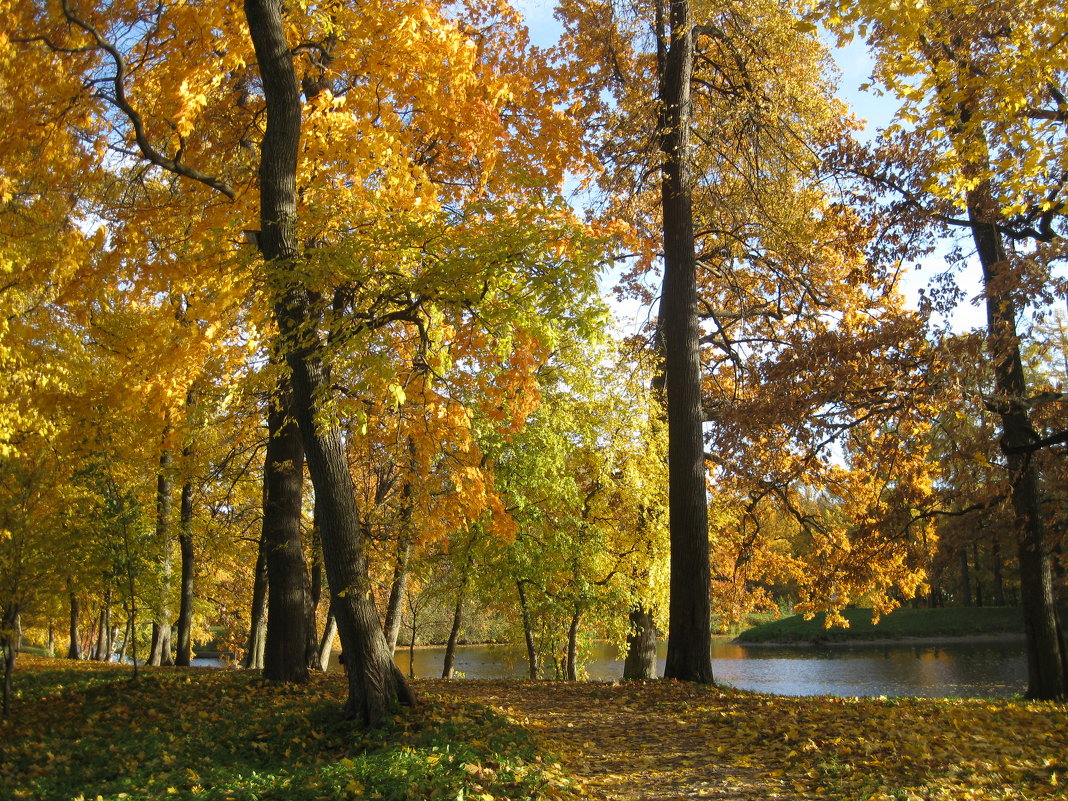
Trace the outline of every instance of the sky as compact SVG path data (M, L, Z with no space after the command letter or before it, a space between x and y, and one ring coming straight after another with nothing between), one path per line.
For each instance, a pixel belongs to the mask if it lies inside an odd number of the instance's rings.
M870 82L873 61L863 40L856 39L845 47L832 49L832 55L841 72L838 94L866 124L863 136L873 136L892 121L897 105L892 97L861 90L861 85ZM965 290L965 299L947 320L954 331L962 332L986 325L985 310L980 302L981 276L978 265L971 265L957 273L957 283ZM540 46L549 46L556 42L563 29L553 15L554 0L513 0L513 4L523 15L533 43ZM949 251L952 243L947 243L945 250L923 261L919 270L910 270L903 283L903 291L908 302L915 307L921 289L937 274L945 270L944 253ZM632 330L648 316L649 311L617 306L615 312L625 330Z

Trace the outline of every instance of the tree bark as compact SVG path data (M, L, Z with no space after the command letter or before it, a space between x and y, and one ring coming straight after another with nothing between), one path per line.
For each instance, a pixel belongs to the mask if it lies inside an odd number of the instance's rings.
M993 577L993 601L996 606L1005 606L1006 602L1004 589L1003 570L1001 551L1000 538L995 534L991 540L991 554Z
M268 411L268 441L264 472L265 483L262 538L267 570L267 623L263 676L270 680L300 683L308 680L305 592L305 565L301 543L300 525L304 476L303 469L304 459L302 439L292 414L292 395L287 386L281 386L271 402Z
M664 250L664 272L660 311L660 324L664 350L668 427L670 566L668 646L665 678L712 683L710 573L704 444L695 242L692 206L692 177L690 159L691 89L694 55L692 11L689 0L670 0L667 37L662 6L658 1L658 64L660 68L660 147L663 157L661 180Z
M373 600L365 551L341 430L329 424L318 428L318 402L330 392L331 382L321 356L322 344L314 324L315 298L291 271L298 258L297 237L296 168L301 130L301 99L291 48L286 40L280 0L245 0L244 8L260 74L266 106L266 121L260 160L260 248L269 271L290 272L274 306L285 355L291 370L297 416L317 501L326 572L347 667L349 692L346 713L368 725L376 725L394 701L414 704L414 695L392 659Z
M444 657L442 675L443 679L453 679L454 671L455 653L462 627L464 602L467 588L467 581L465 577L457 593L452 623Z
M327 619L322 638L319 644L319 669L325 672L329 669L331 655L334 641L337 631L336 619L331 609Z
M969 565L966 546L962 545L959 554L959 563L961 579L962 605L966 607L971 607L972 603L971 582Z
M1027 695L1029 699L1064 700L1068 695L1068 654L1054 601L1049 544L1040 507L1038 469L1025 447L1032 441L1033 433L1027 408L1022 402L1027 390L1016 323L1018 315L1009 273L1010 265L1000 232L996 229L997 213L989 180L985 180L966 194L971 231L982 268L987 311L987 344L994 366L995 387L999 402L998 414L1002 430L1001 442L1012 481L1011 496L1018 549L1021 595L1027 643L1029 681Z
M639 603L630 611L630 629L627 640L628 648L624 663L623 679L630 680L656 679L657 675L657 635L652 615Z
M73 588L73 580L68 577L67 584L70 603L69 634L70 638L67 659L77 660L81 659L81 650L78 630L80 625L80 602Z
M2 708L3 716L7 717L10 712L10 701L12 677L19 648L19 606L16 602L0 608L0 661L2 661L3 679L3 691Z
M173 568L170 538L170 523L173 501L172 497L173 483L170 470L172 462L169 446L165 444L160 457L157 485L156 545L160 560L160 591L156 604L152 643L149 660L149 664L154 666L174 664L171 652L171 620L170 597Z
M263 665L266 635L267 575L267 566L264 540L261 532L255 569L248 641L243 665L246 669L263 670ZM263 493L266 500L266 486Z
M191 479L187 479L183 485L181 494L179 540L181 559L181 576L180 607L177 628L177 653L175 663L179 666L190 667L192 658L191 639L192 609L194 597L193 583L194 579L195 559L192 532L193 508L193 484ZM183 455L188 459L191 455L191 449L186 448Z
M566 672L566 680L571 681L578 681L578 669L577 665L578 655L578 645L577 641L582 612L579 608L576 608L572 616L569 627L566 660L565 668Z
M403 533L398 543L393 577L385 616L384 631L388 647L391 653L395 652L401 626L403 601L407 585L409 559L411 544L410 538Z
M320 644L317 628L317 603L314 597L314 590L311 573L308 568L306 560L302 559L304 592L305 602L304 606L305 614L305 660L309 670L321 670L320 652L319 648Z
M535 681L538 677L538 665L537 654L534 640L532 622L523 581L519 580L517 584L520 602L522 621L528 659L529 678Z

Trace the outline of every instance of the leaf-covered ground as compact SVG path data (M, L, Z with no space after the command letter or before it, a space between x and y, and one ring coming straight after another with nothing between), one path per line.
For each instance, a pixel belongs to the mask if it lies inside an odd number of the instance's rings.
M270 685L252 672L202 669L148 668L133 682L127 667L22 657L15 678L17 693L9 719L0 721L0 798L57 801L208 799L215 801L319 801L347 799L447 799L451 801L566 797L568 781L554 762L543 757L532 736L485 707L442 699L431 700L369 734L340 718L345 678L339 674L317 675L310 684L298 687Z
M465 681L421 683L422 691L488 704L539 735L562 759L564 767L580 779L580 788L596 799L901 799L1036 799L1068 796L1068 705L972 700L789 698L666 682L631 684L583 684Z
M460 801L506 799L762 799L1068 799L1068 706L1007 701L787 698L673 683L583 684L500 681L419 681L415 686L425 703L369 734L339 719L345 688L340 674L319 676L302 688L270 685L248 672L198 669L148 669L133 683L128 668L21 657L11 718L0 723L0 799L39 799L43 801L184 799L302 801L363 798Z

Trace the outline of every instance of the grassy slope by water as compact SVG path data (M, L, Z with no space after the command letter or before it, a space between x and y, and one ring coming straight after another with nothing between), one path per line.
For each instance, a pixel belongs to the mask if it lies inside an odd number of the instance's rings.
M1001 635L1024 635L1022 613L1018 607L986 607L980 608L948 607L932 609L900 608L882 618L877 625L872 625L870 609L847 609L842 614L851 622L848 628L837 627L825 628L825 615L821 613L806 621L802 615L795 615L760 625L742 632L737 640L744 643L839 642L911 638L938 638Z

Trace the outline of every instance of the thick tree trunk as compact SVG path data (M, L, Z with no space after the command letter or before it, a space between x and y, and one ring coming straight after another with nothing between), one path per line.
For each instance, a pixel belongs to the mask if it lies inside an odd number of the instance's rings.
M627 640L628 648L624 663L623 678L627 680L656 679L657 675L657 634L651 613L640 604L630 611L630 629Z
M263 536L261 532L254 579L248 640L243 666L247 669L262 670L265 650L267 602L267 563ZM266 486L264 492L264 508L266 505Z
M376 725L393 702L415 703L410 688L393 661L373 599L362 535L341 431L333 426L318 427L318 403L330 390L330 380L321 358L321 345L313 323L315 300L294 274L282 286L275 309L287 361L291 369L297 415L316 498L326 571L347 667L349 691L347 713L369 725ZM291 271L299 255L297 244L296 166L301 132L301 100L291 47L286 40L281 0L245 0L244 7L260 73L266 107L266 122L260 157L260 247L269 271Z
M661 118L660 146L663 156L661 185L664 237L664 273L660 312L666 382L668 437L670 565L668 648L665 678L712 683L711 644L710 565L701 389L700 339L690 156L691 97L690 92L694 55L692 12L689 0L669 0L669 37L665 37L663 11L658 12Z
M572 616L569 627L565 671L566 669L566 680L571 681L578 681L578 634L582 613L580 609L576 608Z
M173 564L171 553L170 529L173 501L172 497L173 485L171 470L172 459L169 447L165 444L160 457L157 487L156 545L160 560L160 590L155 611L156 618L154 622L152 644L149 660L149 664L154 666L174 664L171 649L171 614L170 599Z
M68 659L78 660L81 659L81 652L79 635L80 619L80 602L73 588L73 582L69 578L67 582L70 605L69 630L69 646L67 654Z
M187 667L191 665L192 656L191 639L192 609L194 597L193 583L195 566L192 531L193 509L193 484L191 479L187 479L183 485L181 494L179 540L181 559L181 574L180 607L177 628L177 646L176 665ZM184 454L188 458L191 454L190 449L186 448Z
M1027 408L1022 401L1027 390L1016 325L1017 310L1009 274L1009 263L1000 234L996 228L997 216L989 181L966 193L973 238L982 266L987 310L987 339L989 352L994 363L995 386L1002 431L1001 443L1012 479L1011 496L1018 547L1021 595L1027 641L1029 682L1027 696L1032 699L1062 700L1068 697L1068 657L1053 595L1050 549L1040 508L1038 467L1025 449L1032 443L1033 433Z
M264 677L271 680L300 683L308 680L306 613L305 600L305 565L301 543L300 523L304 477L303 469L304 459L302 440L296 421L291 415L292 397L288 387L282 386L271 401L268 411L268 442L264 473L265 483L262 538L267 568L267 623L264 665Z
M527 601L524 583L520 579L517 583L520 602L521 613L528 660L529 678L535 681L538 677L538 663L531 616Z
M398 543L392 583L385 616L384 631L388 647L391 653L395 652L401 626L403 601L407 585L408 573L408 566L411 544L410 538L403 533Z

